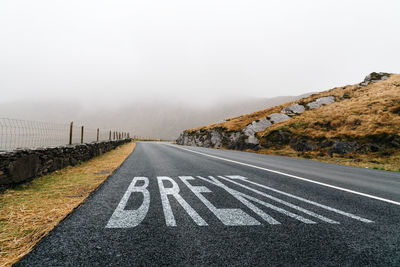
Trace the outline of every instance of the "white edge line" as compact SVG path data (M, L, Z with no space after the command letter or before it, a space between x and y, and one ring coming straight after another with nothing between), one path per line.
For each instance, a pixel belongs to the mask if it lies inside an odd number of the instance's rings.
M225 161L242 165L274 173L286 176L300 180L320 185L328 187L347 192L355 194L374 199L389 203L400 206L400 202L398 202L391 200L364 193L332 185L316 181L298 176L289 174L282 172L278 171L249 164L233 160L212 155L196 151L181 147L177 145L168 145L184 150L194 153L213 158L218 159Z

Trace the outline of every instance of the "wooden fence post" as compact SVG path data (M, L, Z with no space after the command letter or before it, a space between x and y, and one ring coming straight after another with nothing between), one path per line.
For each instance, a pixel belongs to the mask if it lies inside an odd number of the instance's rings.
M70 125L69 141L69 145L72 145L72 140L73 126L73 122L71 122Z
M97 142L99 142L99 128L97 128Z
M84 130L84 126L81 126L81 144L83 144Z

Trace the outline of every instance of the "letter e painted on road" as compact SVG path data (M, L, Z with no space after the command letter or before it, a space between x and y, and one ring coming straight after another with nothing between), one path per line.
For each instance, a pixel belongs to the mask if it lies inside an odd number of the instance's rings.
M260 225L261 223L240 209L221 209L217 208L208 200L201 194L205 193L209 193L213 192L204 186L196 186L192 185L187 181L196 179L191 176L179 176L183 183L185 183L190 190L195 194L224 225L233 226L256 225Z

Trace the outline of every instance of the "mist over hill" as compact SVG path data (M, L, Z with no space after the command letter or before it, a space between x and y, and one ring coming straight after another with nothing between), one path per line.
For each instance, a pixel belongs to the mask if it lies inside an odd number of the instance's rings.
M140 99L133 100L128 104L110 106L105 104L93 105L70 100L54 101L56 100L34 101L22 101L0 104L0 117L12 118L30 120L55 122L60 123L68 123L73 120L77 125L83 124L87 127L94 128L122 130L130 131L134 135L166 139L175 140L183 130L191 128L247 113L255 111L299 99L309 94L297 96L283 96L271 98L251 98L227 100L220 100L210 104L197 104L177 102L170 100L166 101L160 99L156 99L152 101L140 101Z

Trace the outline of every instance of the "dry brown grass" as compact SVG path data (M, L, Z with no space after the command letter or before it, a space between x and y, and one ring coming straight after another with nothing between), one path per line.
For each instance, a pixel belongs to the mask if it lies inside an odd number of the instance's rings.
M251 150L247 150L247 152L253 152L257 153L281 156L302 158L319 161L343 165L366 168L400 172L400 150L390 155L383 155L379 152L370 153L366 154L361 154L353 153L345 155L335 155L334 157L330 157L325 154L322 154L317 151L313 151L301 153L295 151L288 146L286 146L279 149L274 148L264 149L256 151Z
M217 124L213 124L192 129L186 130L189 132L193 132L199 130L207 130L218 127L222 127L228 130L229 131L233 131L240 130L242 129L255 120L259 120L273 113L278 113L283 107L295 102L291 102L283 105L276 106L263 110L258 111L248 114L228 119L224 122Z
M384 133L390 135L399 134L400 124L400 75L397 74L384 81L373 83L365 87L359 88L355 85L338 88L329 91L323 92L315 96L299 100L306 103L318 97L330 95L334 95L338 101L332 104L317 109L305 111L301 116L297 116L288 121L274 125L268 128L263 132L259 133L259 136L266 136L270 132L278 128L284 127L295 134L308 136L310 138L325 138L338 139L343 138L356 139L363 138L368 135L378 135ZM342 99L345 93L349 99Z
M68 167L45 176L35 179L29 184L25 184L12 189L8 189L4 193L0 195L0 266L10 266L15 263L32 249L38 241L46 235L62 220L86 199L92 191L96 189L126 158L134 149L136 143L132 142L119 147L114 150L74 167Z

